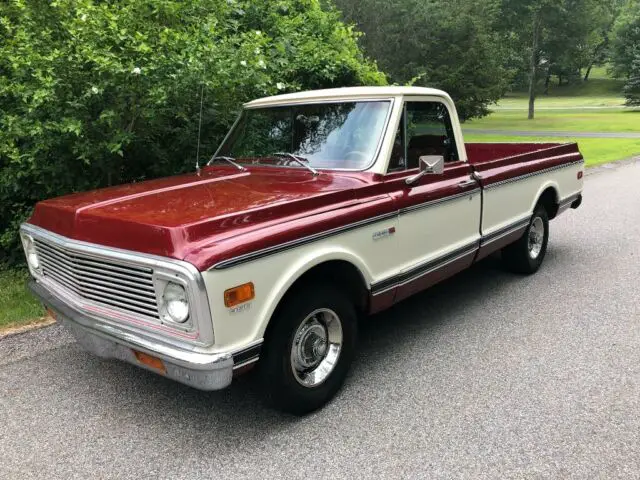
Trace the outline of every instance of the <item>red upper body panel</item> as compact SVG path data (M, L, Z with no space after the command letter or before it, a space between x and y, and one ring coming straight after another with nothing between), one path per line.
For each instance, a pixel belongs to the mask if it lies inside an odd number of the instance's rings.
M469 176L472 166L486 177L483 185L581 158L576 145L519 144L515 147L496 148L468 146L470 161L468 165L460 162L448 165L443 175L423 177L420 196L404 183L404 179L417 171L401 172L386 176L363 172L323 172L317 176L302 168L248 166L248 171L240 171L231 166L205 167L201 172L73 194L38 203L29 223L72 239L129 250L186 260L203 270L222 260L408 207L411 202L419 203L460 193L458 182ZM515 157L505 158L506 149Z
M73 194L38 203L29 223L72 239L146 253L182 259L201 249L242 233L280 223L285 219L292 221L301 216L324 213L339 208L347 208L357 204L355 192L359 186L371 184L373 174L323 174L315 177L305 170L290 168L252 167L245 173L231 167L204 167L199 174L191 174Z

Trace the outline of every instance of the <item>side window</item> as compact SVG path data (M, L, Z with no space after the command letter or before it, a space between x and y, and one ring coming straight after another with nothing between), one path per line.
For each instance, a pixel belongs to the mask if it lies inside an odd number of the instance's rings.
M437 102L406 102L403 117L395 141L391 156L389 171L418 168L419 162L419 157L425 155L443 155L445 162L458 161L458 153L449 112L444 104Z

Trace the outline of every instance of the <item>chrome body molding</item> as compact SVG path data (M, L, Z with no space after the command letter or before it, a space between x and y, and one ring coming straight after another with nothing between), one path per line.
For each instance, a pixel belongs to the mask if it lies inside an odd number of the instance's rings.
M438 205L476 194L482 192L479 186L476 188L463 192L423 203L409 207L404 208L400 210L400 214L408 213L419 210L432 207Z
M219 270L228 268L278 253L283 251L301 246L362 227L399 216L397 211L387 213L340 227L315 234L256 251L252 252L219 262L208 270L217 269Z
M399 286L409 283L421 277L436 271L452 263L476 252L479 249L478 242L474 242L453 251L441 257L422 263L391 277L377 282L371 285L371 295L379 295Z
M222 389L231 383L234 369L257 360L262 340L257 341L239 350L220 352L214 352L177 346L166 339L161 339L140 335L120 325L99 321L68 305L36 280L31 280L29 284L30 289L45 305L56 313L58 321L70 330L80 345L86 350L101 357L121 360L146 369L195 388L208 391ZM147 354L161 359L166 369L162 372L140 363L133 350Z
M489 234L482 237L480 242L480 246L483 247L501 239L507 236L515 233L520 230L524 230L528 225L530 221L530 217L528 217L515 223L499 229Z
M459 193L454 195L431 201L367 219L298 239L235 257L219 262L209 269L221 270L245 263L313 242L318 241L362 227L393 218L397 218L400 215L435 206L444 203L480 193L481 189L477 188L468 191Z
M70 306L94 318L126 326L142 333L168 339L178 345L208 346L214 344L214 334L207 292L201 273L190 263L158 256L101 246L68 238L29 224L22 224L21 233L65 251L98 261L109 261L128 266L149 268L153 273L153 282L156 287L156 296L159 300L162 294L157 285L169 281L180 283L185 287L191 309L190 318L184 325L179 324L169 325L157 318L127 310L116 302L109 304L103 303L96 295L89 299L80 291L61 281L62 275L47 275L46 268L38 271L31 270L32 277ZM82 279L85 273L70 273L68 278ZM95 283L94 276L89 281Z
M575 166L580 164L584 164L584 160L580 160L569 163L562 164L544 169L534 172L527 173L516 177L510 178L498 182L487 184L489 185L483 185L484 190L488 190L511 183L530 178L536 176L551 172L557 170ZM481 181L484 179L480 176Z

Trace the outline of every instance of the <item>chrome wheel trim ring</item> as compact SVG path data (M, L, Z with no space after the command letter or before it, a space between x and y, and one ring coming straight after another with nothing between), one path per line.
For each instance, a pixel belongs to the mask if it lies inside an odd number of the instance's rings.
M544 241L544 225L543 221L541 217L535 217L532 222L529 228L528 235L528 249L529 255L531 259L536 259L541 253Z
M313 311L300 323L293 337L290 355L290 363L293 374L297 382L306 388L315 387L323 383L333 371L339 359L343 343L343 332L340 318L333 310L322 308Z

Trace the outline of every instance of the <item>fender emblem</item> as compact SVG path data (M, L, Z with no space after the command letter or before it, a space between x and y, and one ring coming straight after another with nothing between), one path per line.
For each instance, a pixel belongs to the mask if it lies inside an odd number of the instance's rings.
M244 303L235 307L229 309L230 313L238 313L243 311L248 310L251 308L251 304L250 302L248 303Z
M390 227L390 228L380 231L374 232L373 235L373 240L375 241L388 237L392 235L396 232L396 228L394 227Z

